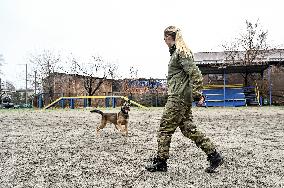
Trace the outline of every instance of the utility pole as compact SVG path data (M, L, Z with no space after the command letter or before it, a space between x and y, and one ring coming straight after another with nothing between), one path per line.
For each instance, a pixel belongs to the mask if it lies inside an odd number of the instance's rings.
M28 79L28 75L27 66L28 68L27 64L16 64L19 65L25 65L25 67L26 71L25 69L26 73L25 84L26 85L25 88L26 86L25 91L25 102L27 106L28 102L28 90L27 85Z
M36 107L37 105L37 103L35 99L36 99L36 95L37 85L37 71L34 71L35 75L34 76L34 93L33 102L33 106Z
M37 83L37 71L34 71L35 75L35 79L34 82L35 86L33 87L35 87L34 91L35 89L34 93L36 96Z
M2 82L0 77L0 104L2 104L2 88L1 85L2 87Z
M28 99L27 94L28 96L27 89L27 78L28 80L27 76L28 78L27 73L27 64L25 64L26 68L26 89L25 96L26 106L28 103Z

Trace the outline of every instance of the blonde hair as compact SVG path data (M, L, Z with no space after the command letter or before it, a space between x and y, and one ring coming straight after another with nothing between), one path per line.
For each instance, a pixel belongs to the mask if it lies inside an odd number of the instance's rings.
M179 54L180 55L185 58L191 57L192 55L191 51L187 46L184 41L182 36L181 33L180 29L174 26L168 26L164 31L164 36L171 36L175 41L176 48Z

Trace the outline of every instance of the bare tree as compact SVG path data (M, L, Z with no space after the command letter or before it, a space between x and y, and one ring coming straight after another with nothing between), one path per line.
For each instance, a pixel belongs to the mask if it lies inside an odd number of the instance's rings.
M50 102L54 100L54 78L53 76L57 69L60 61L61 59L60 55L53 52L49 50L44 50L40 53L36 54L31 54L28 60L32 63L33 69L37 72L36 76L38 77L34 80L37 80L38 87L39 87L41 91L45 91L48 95L49 101Z
M1 88L2 84L2 81L1 77L2 71L1 70L2 62L4 61L3 57L4 56L0 54L0 103L1 101L1 97L2 93L1 95L2 91L2 86Z
M133 86L134 88L137 83L138 79L138 69L136 67L132 66L130 66L129 72L130 78L130 82L128 82L127 87L128 91L129 89L131 96L132 94L131 89Z
M86 63L81 63L77 60L74 58L72 58L72 62L71 71L73 75L81 75L83 76L83 80L84 88L86 92L87 96L91 96L95 95L98 90L100 89L101 85L105 82L107 78L109 78L113 80L117 75L117 66L113 64L105 62L101 57L97 56L93 56L91 60ZM90 107L91 103L91 99L88 99L88 104Z
M227 64L248 65L252 65L262 63L264 63L260 60L267 55L268 55L269 51L271 48L267 43L267 41L268 31L263 30L258 21L255 23L246 20L246 28L245 32L241 33L239 38L237 38L231 43L224 44L223 47L225 51L225 62L224 67ZM245 81L245 85L249 84L248 83L248 72L243 75Z
M129 88L133 87L133 86L138 83L136 83L138 79L138 69L136 67L132 66L131 65L129 70L130 78L130 85L128 86Z
M2 73L1 66L3 65L4 59L2 54L0 54L0 76Z
M131 65L129 70L130 76L130 78L133 80L138 78L138 69L136 67L132 66Z
M14 91L16 91L16 89L14 85L11 81L6 80L4 83L5 83L4 86L5 90Z

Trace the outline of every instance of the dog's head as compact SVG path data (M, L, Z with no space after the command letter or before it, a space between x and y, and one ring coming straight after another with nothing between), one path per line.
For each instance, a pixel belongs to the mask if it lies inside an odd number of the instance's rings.
M126 101L128 102L125 102L121 108L121 110L123 113L128 114L128 113L130 110L130 101Z

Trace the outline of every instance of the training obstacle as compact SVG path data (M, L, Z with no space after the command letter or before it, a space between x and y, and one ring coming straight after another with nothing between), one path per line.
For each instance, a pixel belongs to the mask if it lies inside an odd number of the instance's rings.
M203 94L205 97L205 102L203 106L210 107L230 106L235 107L242 106L246 106L246 100L243 86L239 84L235 84L237 85L226 85L226 88L222 85L211 85L205 86L203 90Z
M48 105L44 107L43 108L43 109L47 109L55 105L60 102L61 102L61 107L64 108L64 102L65 100L69 100L70 102L70 108L73 109L75 108L75 100L82 99L84 100L84 107L87 107L87 99L105 99L106 108L107 107L109 107L109 101L112 100L112 107L115 108L116 106L116 99L118 98L122 99L126 101L129 101L130 103L135 105L141 108L146 108L146 107L132 100L130 100L126 97L122 96L77 96L75 97L61 97L57 99Z

